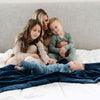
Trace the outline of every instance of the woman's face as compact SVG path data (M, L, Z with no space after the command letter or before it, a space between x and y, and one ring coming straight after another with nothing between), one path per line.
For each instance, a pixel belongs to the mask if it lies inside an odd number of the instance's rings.
M47 15L44 15L43 18L43 30L48 30L49 19Z
M30 33L32 39L34 40L38 38L40 36L41 28L37 23L31 30Z

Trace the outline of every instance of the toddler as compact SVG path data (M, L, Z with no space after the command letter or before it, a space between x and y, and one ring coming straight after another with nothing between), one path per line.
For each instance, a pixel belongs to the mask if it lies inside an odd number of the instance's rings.
M73 43L72 38L70 34L71 33L64 32L63 30L63 26L59 19L55 18L51 18L49 24L49 26L51 30L53 33L53 34L50 41L49 48L49 52L51 53L48 54L50 58L52 58L56 60L54 61L60 60L62 58L69 57L67 59L70 61L74 61L75 59L75 49L73 47ZM63 43L61 47L56 46L57 44L61 42L62 40L63 42Z

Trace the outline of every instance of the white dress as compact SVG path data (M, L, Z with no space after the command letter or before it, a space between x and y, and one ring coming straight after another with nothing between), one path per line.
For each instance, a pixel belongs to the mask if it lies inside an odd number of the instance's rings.
M26 53L21 52L20 48L21 44L21 42L17 42L14 48L13 47L13 52L15 55L15 56L9 59L7 63L7 65L12 64L17 65L18 64L17 60L17 56L20 55L22 55L25 61L35 61L40 64L46 64L49 58L45 50L44 51L44 47L42 43L41 42L40 40L36 45L33 45L29 46L29 47ZM36 54L40 55L40 59L32 58L34 57L29 56L29 54ZM39 53L38 54L38 52L39 52Z

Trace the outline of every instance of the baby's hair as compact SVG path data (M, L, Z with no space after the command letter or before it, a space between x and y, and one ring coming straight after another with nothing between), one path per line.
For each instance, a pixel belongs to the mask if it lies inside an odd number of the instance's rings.
M61 22L58 18L54 17L55 18L51 18L49 21L49 26L55 21L59 21L61 24Z

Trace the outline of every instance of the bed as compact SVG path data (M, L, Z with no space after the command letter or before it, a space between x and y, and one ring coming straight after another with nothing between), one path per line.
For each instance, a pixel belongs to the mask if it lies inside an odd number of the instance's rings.
M14 40L15 35L20 32L23 28L27 20L31 17L32 17L32 13L38 8L42 8L46 10L51 18L55 16L59 18L64 24L64 29L71 33L75 44L76 52L76 59L81 61L83 63L91 63L100 62L100 32L99 28L100 22L100 13L99 15L100 9L100 2L72 2L52 3L54 2L48 3L29 3L20 2L16 3L0 3L0 21L1 19L0 25L1 29L0 30L0 68L1 68L5 66L4 62L11 53L12 51L12 47ZM93 84L72 83L57 82L52 83L33 87L29 87L31 88L13 90L0 93L0 100L27 100L50 100L54 99L61 100L75 100L73 99L82 100L99 100L100 96L100 82Z
M69 83L57 82L53 82L55 83L45 84L47 85L42 85L34 87L26 88L27 89L22 89L7 91L0 93L0 100L7 100L5 99L12 100L42 100L52 99L63 100L72 100L76 98L79 100L89 100L87 99L95 100L99 100L100 94L99 96L100 90L100 82L99 82L95 84L90 84L74 83ZM85 63L100 62L100 49L92 50L83 50L77 49L76 53L78 58L76 59L81 59L81 62ZM9 56L12 51L12 49L7 50L5 53L0 53L0 58L2 58L2 60L0 60L0 67L6 66L4 64L4 60ZM93 55L94 53L94 57Z

